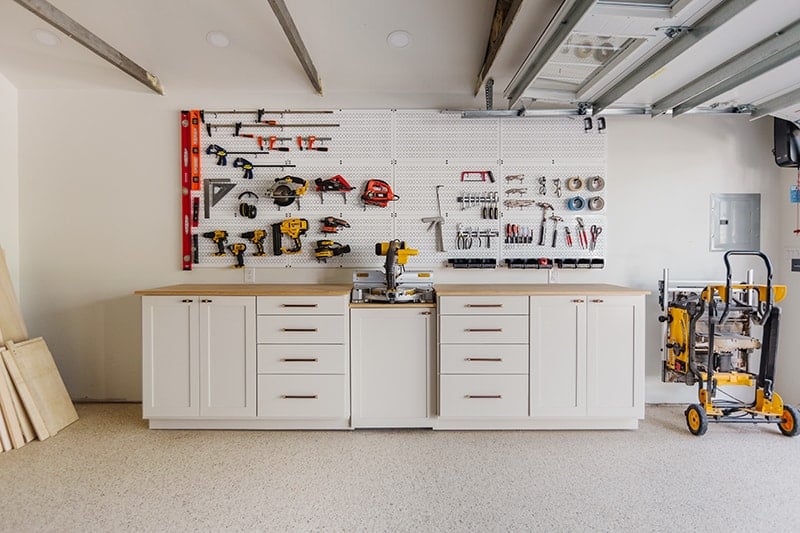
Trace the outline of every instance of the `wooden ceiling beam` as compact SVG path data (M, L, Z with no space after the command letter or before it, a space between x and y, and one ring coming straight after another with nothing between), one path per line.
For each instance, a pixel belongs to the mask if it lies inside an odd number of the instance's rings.
M308 51L305 46L297 28L289 12L284 0L268 0L269 3L288 40L303 68L308 78L315 90L319 95L323 95L322 83Z
M18 4L26 9L116 67L160 95L164 95L164 89L158 77L140 66L63 12L45 0L13 0Z
M522 3L522 0L496 0L495 9L490 33L483 62L477 76L474 88L474 96L477 96L484 81L500 49L514 19Z

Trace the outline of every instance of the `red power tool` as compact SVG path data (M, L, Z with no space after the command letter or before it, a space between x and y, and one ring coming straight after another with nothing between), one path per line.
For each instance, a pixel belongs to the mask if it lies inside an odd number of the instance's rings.
M362 202L366 205L372 205L384 208L388 206L388 202L398 200L399 196L395 195L392 190L390 185L386 181L375 179L371 179L366 183L364 192L361 195Z
M315 179L315 190L320 193L320 198L322 204L323 202L323 192L339 192L343 193L344 203L346 203L346 193L354 189L341 175L337 175L324 180L320 178Z

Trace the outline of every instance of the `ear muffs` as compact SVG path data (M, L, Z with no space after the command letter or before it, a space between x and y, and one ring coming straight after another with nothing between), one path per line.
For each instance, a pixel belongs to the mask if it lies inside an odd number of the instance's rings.
M256 218L257 214L257 207L253 204L249 204L245 202L241 202L239 206L239 214L244 217L252 219Z

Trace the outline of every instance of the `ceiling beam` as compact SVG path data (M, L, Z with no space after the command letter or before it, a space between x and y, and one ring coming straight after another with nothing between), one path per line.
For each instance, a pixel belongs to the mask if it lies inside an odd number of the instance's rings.
M660 114L673 107L672 116L678 116L730 90L795 58L800 57L800 20L790 26L776 33L737 55L658 101L653 106L654 114Z
M157 76L147 71L73 19L45 0L14 0L14 1L91 51L160 95L164 95L164 89Z
M513 108L524 92L538 75L549 60L553 56L575 27L586 12L590 9L594 2L585 0L564 0L559 9L533 47L505 90L503 95L509 100L508 107Z
M271 7L305 72L308 78L318 95L323 95L322 83L308 51L305 46L297 28L289 12L284 0L268 0Z
M686 31L680 31L664 46L647 58L621 80L596 97L592 105L596 114L616 102L630 91L733 17L754 2L754 0L726 0L718 5L693 25Z
M797 88L789 92L754 106L755 108L751 115L751 120L755 120L800 103L800 88Z
M496 3L489 37L483 62L477 76L474 88L474 96L477 96L484 81L496 57L521 4L523 0L496 0Z

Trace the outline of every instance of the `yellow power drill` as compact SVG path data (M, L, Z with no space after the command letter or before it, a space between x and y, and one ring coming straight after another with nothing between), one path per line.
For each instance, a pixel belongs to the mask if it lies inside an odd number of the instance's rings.
M281 222L272 224L273 248L273 254L277 256L284 253L289 254L296 254L301 252L301 245L300 236L305 234L309 228L307 219L297 218L288 218ZM293 240L294 248L287 248L282 246L282 235L286 234Z
M244 268L244 252L246 249L246 245L243 243L235 243L227 247L236 258L236 262L233 266L233 268Z
M241 237L248 239L257 247L257 251L252 254L255 256L264 256L266 255L264 251L263 242L266 237L266 230L257 229L252 231L246 232L241 234Z
M212 255L216 256L222 256L226 255L225 246L228 236L228 232L224 230L216 230L208 232L202 234L203 237L211 239L218 247L218 251Z

